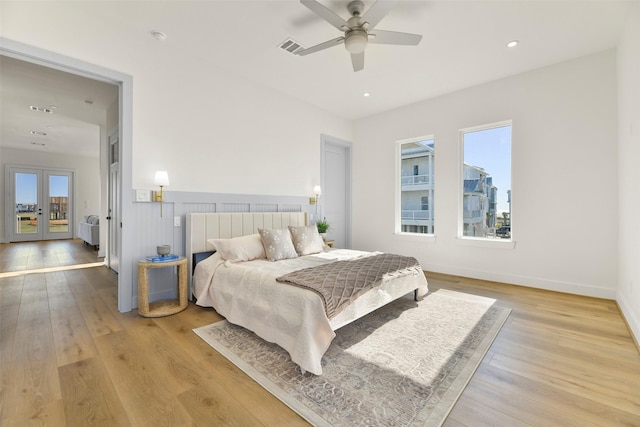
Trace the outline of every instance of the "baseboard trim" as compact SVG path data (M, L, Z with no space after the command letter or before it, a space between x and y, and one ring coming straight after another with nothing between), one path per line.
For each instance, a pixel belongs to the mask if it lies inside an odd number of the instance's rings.
M497 273L439 265L426 264L421 266L426 270L439 273L472 278L535 288L559 292L579 295L612 300L616 300L616 289L604 288L584 284L569 282L552 280L536 277Z
M640 322L635 316L633 312L624 299L619 296L616 300L616 303L621 313L623 319L631 335L633 341L639 354L640 354Z

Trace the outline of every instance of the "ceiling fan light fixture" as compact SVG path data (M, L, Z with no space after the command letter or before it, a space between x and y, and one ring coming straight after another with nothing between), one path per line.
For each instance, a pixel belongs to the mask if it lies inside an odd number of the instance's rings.
M358 54L364 52L368 42L368 37L366 31L359 31L355 30L347 34L344 44L345 43L346 50L353 54Z

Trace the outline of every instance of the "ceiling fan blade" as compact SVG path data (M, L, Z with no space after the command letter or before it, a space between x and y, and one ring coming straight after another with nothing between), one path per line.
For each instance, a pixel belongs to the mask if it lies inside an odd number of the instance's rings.
M306 49L300 50L294 53L297 55L303 56L322 50L338 45L343 43L345 38L341 35L340 37L333 39Z
M327 8L321 4L314 0L301 0L299 1L313 12L321 17L335 27L341 31L346 31L348 28L347 22L332 11Z
M351 54L352 63L354 72L361 71L364 67L364 52L363 52L355 54Z
M407 33L390 31L380 30L374 30L369 32L369 36L368 43L381 44L404 45L418 45L422 38L422 35Z
M361 23L367 22L368 24L367 30L373 29L396 4L398 0L379 0L375 2L361 18Z

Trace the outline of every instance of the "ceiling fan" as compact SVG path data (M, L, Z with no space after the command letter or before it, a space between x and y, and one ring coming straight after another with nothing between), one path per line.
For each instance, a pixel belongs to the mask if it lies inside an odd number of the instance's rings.
M354 0L348 3L347 9L352 17L346 21L321 4L314 0L300 0L303 5L338 29L344 32L344 35L309 48L300 50L295 53L302 56L317 52L343 43L350 53L354 71L361 71L364 67L364 52L368 43L402 45L417 45L423 36L415 34L381 30L373 29L377 25L396 3L397 0L376 1L363 16L364 3L360 0Z

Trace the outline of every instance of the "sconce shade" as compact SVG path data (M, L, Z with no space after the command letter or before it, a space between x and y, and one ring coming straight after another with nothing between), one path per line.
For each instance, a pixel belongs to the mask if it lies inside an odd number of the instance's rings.
M156 171L155 173L154 184L160 186L169 186L169 180L167 171Z
M315 187L314 185L313 191L315 195L320 196L321 194L321 186L317 185Z

